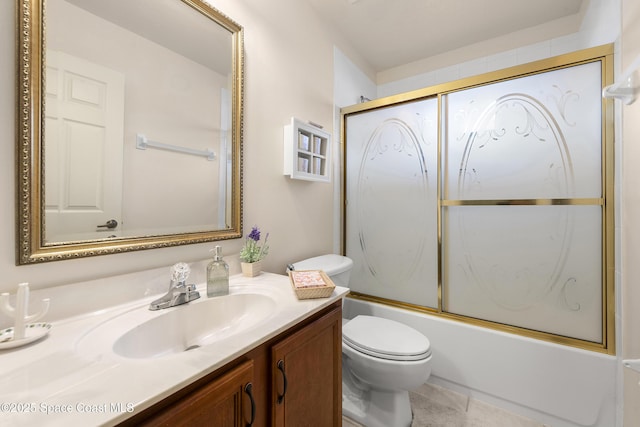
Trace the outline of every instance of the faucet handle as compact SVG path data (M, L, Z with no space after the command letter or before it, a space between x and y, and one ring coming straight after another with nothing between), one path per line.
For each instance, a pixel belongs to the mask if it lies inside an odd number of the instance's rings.
M177 282L185 282L188 277L190 273L189 265L183 262L179 262L172 266L171 271L171 280Z

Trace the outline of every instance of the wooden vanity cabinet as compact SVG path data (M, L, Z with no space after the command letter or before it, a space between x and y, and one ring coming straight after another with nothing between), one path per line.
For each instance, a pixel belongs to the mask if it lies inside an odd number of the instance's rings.
M212 373L168 397L155 405L124 421L120 426L197 426L233 427L308 426L341 426L341 300L337 302Z
M244 427L252 424L256 411L255 402L253 398L253 361L248 360L233 368L212 381L192 391L187 387L185 393L179 392L171 396L164 401L135 417L128 420L121 425L150 426L157 427L161 426L172 427L182 426L187 427Z
M305 327L283 339L272 346L272 402L273 408L272 425L276 427L297 426L331 427L341 425L341 407L342 403L341 382L341 309L339 308L331 311Z

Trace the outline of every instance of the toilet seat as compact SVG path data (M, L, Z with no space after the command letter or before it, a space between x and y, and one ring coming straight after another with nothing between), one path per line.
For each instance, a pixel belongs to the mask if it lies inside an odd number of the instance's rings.
M427 359L431 354L429 341L423 334L408 326L398 322L387 319L372 316L358 315L343 326L343 343L355 350L373 357L390 360L403 361L413 361Z

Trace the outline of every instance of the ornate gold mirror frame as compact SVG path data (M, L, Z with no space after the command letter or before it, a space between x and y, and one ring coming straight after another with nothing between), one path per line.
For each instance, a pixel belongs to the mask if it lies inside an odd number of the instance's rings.
M242 237L242 182L243 70L243 28L232 20L215 9L199 0L175 0L211 19L211 24L220 26L228 31L232 42L230 59L232 70L230 78L231 102L231 147L228 154L231 166L230 179L230 193L227 197L226 212L226 227L219 229L174 234L152 233L140 233L140 235L88 240L75 240L48 242L45 238L44 130L46 46L46 21L45 10L46 0L16 0L17 13L17 81L16 206L16 261L17 265L68 259L214 241ZM202 186L201 182L193 184Z

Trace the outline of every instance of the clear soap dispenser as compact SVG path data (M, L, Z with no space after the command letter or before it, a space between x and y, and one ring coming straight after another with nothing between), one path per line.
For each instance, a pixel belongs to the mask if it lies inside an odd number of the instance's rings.
M210 297L225 295L229 295L229 266L223 259L220 246L215 246L214 250L214 257L207 267L207 296Z

